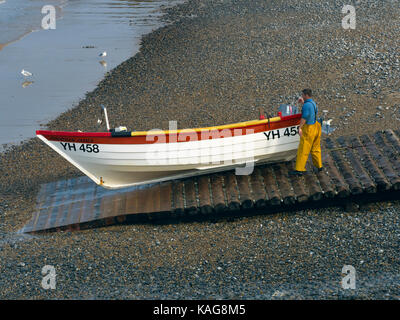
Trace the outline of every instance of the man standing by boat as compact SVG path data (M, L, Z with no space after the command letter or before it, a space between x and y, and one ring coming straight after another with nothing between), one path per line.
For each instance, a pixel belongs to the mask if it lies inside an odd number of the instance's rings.
M298 149L295 170L288 173L291 175L302 175L306 170L305 166L309 155L311 153L313 165L319 170L317 171L322 171L321 148L320 144L321 132L321 125L317 120L317 112L318 110L316 104L311 97L312 97L312 89L304 89L302 92L302 97L299 98L298 102L303 105L302 108L302 117L300 121L299 129L300 141Z

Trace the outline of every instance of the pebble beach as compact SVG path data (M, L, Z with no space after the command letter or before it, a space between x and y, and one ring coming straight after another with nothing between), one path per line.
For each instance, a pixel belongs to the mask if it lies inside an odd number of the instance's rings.
M34 212L37 193L42 183L81 176L80 172L34 137L0 154L0 298L7 299L400 299L400 200L363 205L356 211L346 211L338 207L237 218L229 220L162 224L119 225L83 231L28 235L18 233ZM336 130L330 136L357 135L388 128L400 128L400 58L399 53L400 9L397 1L356 0L357 23L355 31L342 29L342 7L348 3L342 1L218 0L189 0L162 10L164 26L144 36L138 53L107 73L95 90L87 93L84 99L46 125L49 130L84 131L105 131L96 121L101 115L101 104L106 104L111 127L126 126L130 130L168 129L168 121L176 120L179 128L208 126L257 119L259 107L274 116L280 103L292 103L304 88L311 87L320 111L325 110ZM41 269L46 265L53 265L57 273L57 285L55 290L43 290ZM343 265L352 265L357 273L357 289L346 290L341 287Z

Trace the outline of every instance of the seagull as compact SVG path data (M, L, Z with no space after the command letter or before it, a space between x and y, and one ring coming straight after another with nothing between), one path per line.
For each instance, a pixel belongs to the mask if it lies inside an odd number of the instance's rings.
M323 124L324 125L330 126L330 122L331 123L333 119L331 119L327 120L325 121L324 119Z
M102 120L100 119L99 120L98 118L97 123L99 126L102 122Z
M31 74L30 72L23 69L22 68L21 74L26 77L32 76L32 72Z
M103 53L99 54L99 57L103 57L107 56L107 54L105 50Z

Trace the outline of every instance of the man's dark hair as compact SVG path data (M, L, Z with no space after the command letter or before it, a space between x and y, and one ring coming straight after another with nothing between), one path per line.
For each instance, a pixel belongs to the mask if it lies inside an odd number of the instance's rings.
M308 96L311 97L312 97L312 90L310 89L304 89L302 92L303 94Z

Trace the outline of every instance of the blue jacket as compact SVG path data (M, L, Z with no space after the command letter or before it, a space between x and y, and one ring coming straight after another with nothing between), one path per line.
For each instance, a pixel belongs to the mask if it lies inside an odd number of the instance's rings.
M307 99L304 103L303 107L302 108L302 119L303 117L306 121L306 124L310 125L315 124L316 120L316 115L318 111L318 109L315 103L312 99Z

